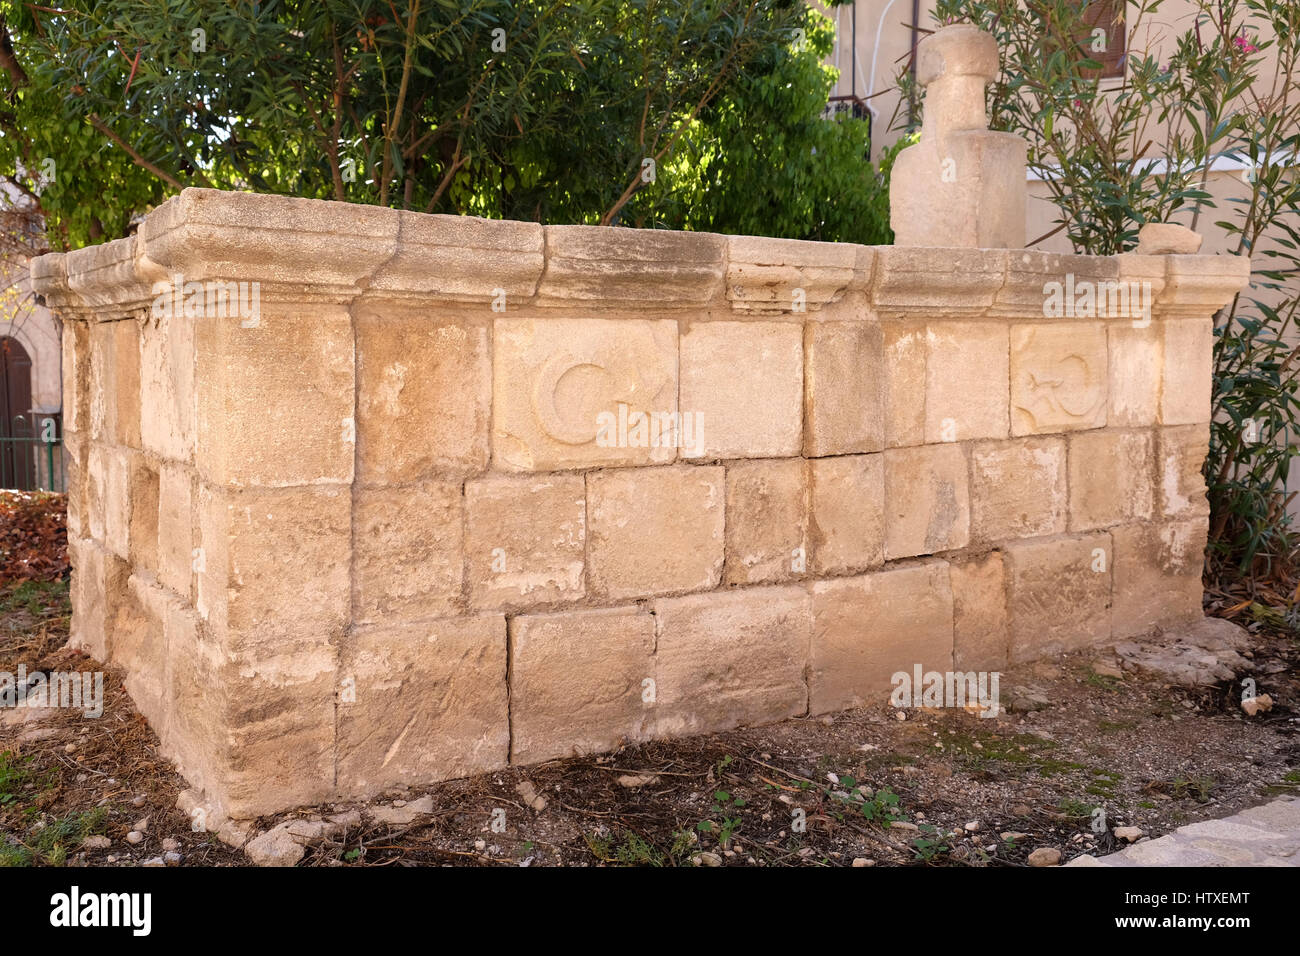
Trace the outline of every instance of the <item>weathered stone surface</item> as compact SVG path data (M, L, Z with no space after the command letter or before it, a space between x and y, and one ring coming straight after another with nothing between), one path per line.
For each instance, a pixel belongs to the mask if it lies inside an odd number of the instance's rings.
M1013 436L1101 427L1106 424L1108 379L1107 342L1104 322L1058 322L1014 326L1011 331L1011 423Z
M1083 531L1104 528L1127 521L1141 520L1150 517L1152 508L1154 445L1150 431L1125 431L1107 429L1074 434L1069 439L1070 531Z
M205 482L232 487L348 483L352 481L355 444L354 382L354 348L351 318L343 308L320 307L301 311L264 307L256 326L246 326L240 318L205 318L196 325L197 360L198 466Z
M137 574L131 574L127 582L125 599L116 606L113 630L112 661L125 670L124 686L139 710L162 738L168 737L171 712L169 688L167 679L169 655L165 622L170 613L180 608L180 600L165 589Z
M440 476L470 474L483 470L488 463L491 408L491 369L486 322L442 321L424 311L368 308L359 314L356 322L358 394L356 432L359 481L365 484L403 484Z
M1113 557L1110 536L1105 533L1008 542L1005 551L1008 563L1008 605L1011 625L1010 662L1030 660L1105 642L1111 633L1111 566Z
M1133 253L1139 255L1195 255L1199 250L1203 240L1201 235L1180 224L1147 222L1140 227L1138 235L1138 244Z
M647 738L654 718L656 693L654 686L655 617L640 608L619 608L518 616L510 621L512 763L533 763L566 756L612 750L624 743L635 743Z
M1177 623L1154 634L1141 634L1142 640L1119 641L1115 646L1115 654L1128 668L1138 670L1175 686L1210 687L1252 672L1256 665L1239 653L1250 649L1253 637L1244 629L1222 618L1202 617L1198 614L1181 623Z
M682 465L657 468L609 470L588 475L588 582L593 593L611 600L714 588L719 582L724 561L725 476L722 467Z
M542 476L493 476L467 481L465 488L468 569L470 602L477 607L522 607L583 597L586 526L585 479L580 475L555 474Z
M287 656L294 641L305 641L314 647L340 636L350 617L349 561L352 553L351 496L347 489L331 486L251 491L231 491L203 485L199 494L200 545L197 606L201 615L219 635L237 634L240 642L282 648Z
M131 452L128 469L130 506L128 535L129 559L135 569L157 573L159 545L158 526L160 491L159 471L138 452Z
M811 567L816 574L835 574L878 567L884 561L884 455L876 454L814 459L809 462L810 482L810 521Z
M954 626L953 666L957 670L996 671L1006 666L1008 659L1009 623L1006 595L1004 559L1001 552L995 551L978 558L950 562L949 572L953 596Z
M526 471L589 467L607 464L643 464L672 461L676 458L678 395L677 324L671 320L543 319L496 319L493 346L493 463L502 469ZM705 429L713 424L706 415Z
M760 588L657 600L653 605L659 631L656 655L654 730L658 736L725 730L739 726L770 722L803 713L808 705L804 671L807 662L811 621L810 597L805 589L793 586Z
M1006 438L1009 433L1008 415L1009 385L1008 327L1000 322L936 322L928 325L925 403L925 442L930 443L961 441L974 438Z
M64 320L61 344L63 387L63 433L83 433L87 439L91 437L90 401L92 389L91 364L92 360L90 323L70 317Z
M934 445L905 449L889 449L884 452L885 486L885 559L889 560L962 548L969 542L970 516L966 458L961 448L954 445Z
M336 648L328 639L305 632L282 643L258 643L246 632L214 629L190 615L174 618L169 640L172 713L163 749L178 762L188 779L211 795L221 814L244 820L291 806L324 802L334 792Z
M194 549L196 545L196 529L194 517L195 479L191 468L165 461L159 468L157 511L158 577L160 582L187 600L192 596Z
M1208 514L1209 508L1202 469L1209 452L1209 427L1205 424L1161 428L1157 432L1157 460L1159 493L1158 510L1167 517L1180 517Z
M821 242L750 236L727 236L726 296L735 309L747 311L793 311L815 310L839 297L854 278L859 254L870 254L871 248L838 242L829 248Z
M889 700L892 674L902 671L910 675L918 662L924 670L949 671L952 666L953 640L953 596L946 562L932 561L854 577L813 583L812 590L813 631L810 664L810 713L817 714L872 703L883 704Z
M91 436L94 440L136 448L140 448L140 366L139 323L128 319L115 322L99 322L92 325L90 335L91 343L90 398Z
M807 463L802 459L771 459L728 463L726 469L726 557L725 580L727 584L748 584L781 581L800 576L808 567L808 544Z
M130 567L124 560L90 539L71 539L69 543L69 555L72 568L71 597L73 605L70 646L82 650L100 662L110 658L113 618L126 597Z
M430 481L404 488L366 488L356 492L355 505L353 556L354 613L356 622L389 624L453 615L462 604L463 552L462 492L459 483Z
M696 322L681 338L681 412L695 416L702 439L698 454L711 458L768 457L799 455L802 441L803 359L802 331L798 325L786 322Z
M1199 424L1211 421L1213 326L1211 318L1162 322L1163 340L1163 365L1160 422L1165 425Z
M1065 442L1059 437L976 444L971 453L972 533L977 540L987 541L1048 535L1065 531L1067 511Z
M923 444L926 421L925 404L928 343L924 326L914 322L886 321L882 323L884 354L885 446L890 448Z
M578 225L546 226L547 269L539 285L537 299L540 303L607 302L653 303L681 307L705 303L722 294L726 237L696 232L647 231L642 229Z
M808 322L804 330L804 422L803 455L807 457L873 452L883 449L885 434L885 354L881 325L877 322Z
M1162 337L1161 326L1153 324L1140 328L1118 323L1109 323L1107 329L1109 352L1109 404L1107 422L1111 427L1140 427L1153 425L1158 421L1160 404Z
M388 785L428 783L504 767L508 760L509 732L505 619L498 614L417 624L356 629L343 647L339 677L354 680L354 701L344 690L339 702L338 777L342 794L371 794Z
M1202 613L1202 576L1207 530L1205 518L1148 525L1126 525L1112 530L1115 551L1113 628L1115 637L1127 637L1145 633L1158 625L1170 627L1199 618Z
M133 458L130 452L119 447L95 445L91 452L91 468L92 502L97 500L102 518L102 533L92 524L92 534L119 557L128 558L130 549L130 529L133 500L132 493L132 474Z
M150 315L143 320L140 330L140 428L142 448L163 458L181 461L192 460L194 452L195 418L194 391L196 365L195 342L195 321L182 315L169 317Z

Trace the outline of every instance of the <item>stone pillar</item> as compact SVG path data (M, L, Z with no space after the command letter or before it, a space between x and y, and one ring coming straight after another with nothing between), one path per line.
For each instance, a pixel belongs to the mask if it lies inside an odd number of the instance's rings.
M998 51L993 37L970 24L956 24L928 36L918 45L917 81L926 88L921 141L899 153L891 177L891 225L895 233L895 245L982 248L1021 248L1025 247L1026 169L1027 142L1013 134L987 130L983 88L998 75Z

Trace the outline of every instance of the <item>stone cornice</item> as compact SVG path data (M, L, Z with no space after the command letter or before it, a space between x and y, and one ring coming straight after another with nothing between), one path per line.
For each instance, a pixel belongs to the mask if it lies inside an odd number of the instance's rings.
M740 318L816 311L852 292L860 294L872 313L882 318L925 320L938 316L979 319L1031 318L1042 313L1045 283L1056 281L1148 282L1157 317L1207 316L1232 299L1249 282L1249 258L1230 256L1072 256L1031 251L854 245L701 233L581 226L563 226L415 213L364 205L188 188L150 213L134 236L68 253L45 255L31 262L32 287L53 310L109 319L148 307L160 282L259 282L262 301L349 303L355 300L490 304L504 294L507 307L561 308L579 303L638 309L729 312Z

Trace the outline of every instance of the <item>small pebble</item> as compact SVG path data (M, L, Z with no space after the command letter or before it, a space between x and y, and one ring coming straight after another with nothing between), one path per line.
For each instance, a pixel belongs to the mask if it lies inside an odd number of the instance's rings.
M144 838L142 833L133 829L126 836L126 841L131 844L138 844L142 842Z

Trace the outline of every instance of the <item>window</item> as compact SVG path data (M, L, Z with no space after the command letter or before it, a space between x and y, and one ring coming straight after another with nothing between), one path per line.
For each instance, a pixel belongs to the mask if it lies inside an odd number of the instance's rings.
M1102 64L1100 71L1086 70L1083 75L1090 78L1110 78L1123 76L1126 47L1125 0L1090 0L1082 9L1082 20L1088 26L1080 31L1079 40L1085 56Z

